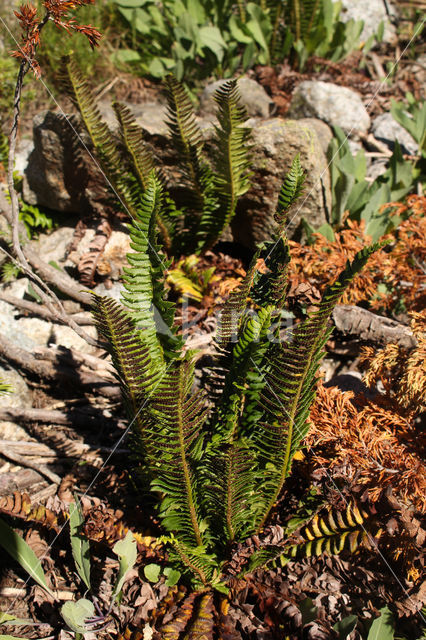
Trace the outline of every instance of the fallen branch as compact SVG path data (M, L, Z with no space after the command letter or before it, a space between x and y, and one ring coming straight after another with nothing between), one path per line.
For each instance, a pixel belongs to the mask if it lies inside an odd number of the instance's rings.
M106 379L89 371L88 372L75 367L75 362L73 368L62 362L60 353L50 359L39 359L29 352L19 347L4 337L0 335L0 355L10 363L19 369L40 379L51 381L55 381L58 385L63 383L73 386L77 386L85 391L96 392L105 397L117 400L120 398L120 389L118 384L114 384L111 379Z
M9 448L3 447L1 451L1 456L10 460L19 465L23 467L27 467L36 470L40 474L44 476L48 479L55 484L60 485L61 479L58 475L51 471L44 465L38 462L34 462L30 460L26 457L20 455L15 452L10 450Z
M343 333L357 336L360 340L371 341L382 344L394 342L405 348L412 348L416 346L417 342L410 328L394 320L380 316L358 306L346 305L337 305L332 314L332 319L337 329Z
M38 303L18 298L3 291L0 291L0 300L1 300L25 312L29 312L33 315L36 315L48 321L57 322L57 316ZM91 326L95 324L93 317L87 313L83 313L79 314L75 314L69 315L69 318L77 324L87 326Z

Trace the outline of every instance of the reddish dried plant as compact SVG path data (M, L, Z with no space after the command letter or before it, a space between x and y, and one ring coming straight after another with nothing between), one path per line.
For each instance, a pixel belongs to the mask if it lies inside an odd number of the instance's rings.
M50 20L54 22L57 27L64 29L69 33L73 31L84 34L88 39L90 46L93 48L98 45L101 36L100 32L90 25L80 25L75 18L69 16L69 11L84 5L94 4L94 0L43 0L42 4L45 10L45 14L43 18L40 17L36 7L30 3L22 5L19 11L14 12L20 23L22 33L21 36L21 44L18 50L12 52L12 56L21 59L22 63L28 65L38 78L41 74L40 66L35 58L37 48L40 44L40 33L45 24Z
M386 396L396 401L400 408L414 417L426 411L426 309L419 313L411 312L411 327L414 335L417 340L417 346L409 350L405 349L397 344L391 343L376 351L370 346L363 347L361 351L361 365L368 369L364 379L365 383L370 387L374 387L379 380L383 386Z
M389 486L405 504L412 504L421 512L426 511L426 485L425 466L421 456L422 449L421 435L410 417L401 415L394 403L385 396L379 396L371 401L360 395L355 397L353 392L341 392L338 388L332 387L326 388L320 384L315 402L311 411L312 426L306 441L310 450L309 463L316 469L322 468L333 473L341 473L348 482L366 486L370 500L376 501Z
M426 234L426 197L413 195L408 197L404 203L390 203L383 206L389 210L389 215L408 216L394 231L386 236L391 245L373 254L365 268L348 288L342 298L341 304L356 304L363 300L369 300L372 309L393 309L402 300L407 310L418 311L424 308L426 300L425 276L426 248L424 241ZM320 234L314 234L316 244L303 246L296 242L290 242L292 255L290 266L290 281L292 289L297 289L301 284L308 283L310 287L323 288L344 266L346 261L370 241L364 230L364 223L348 220L348 228L336 233L336 240L331 242Z

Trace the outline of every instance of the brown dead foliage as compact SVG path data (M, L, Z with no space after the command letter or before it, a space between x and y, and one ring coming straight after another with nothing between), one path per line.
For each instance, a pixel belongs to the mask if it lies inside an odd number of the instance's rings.
M407 310L419 311L426 306L426 279L425 275L426 247L424 240L426 236L426 197L412 195L407 198L405 203L390 203L384 206L389 209L389 215L405 215L411 211L411 216L384 238L390 240L390 245L375 253L369 260L366 267L355 279L343 295L341 304L356 304L361 301L368 300L373 310L393 310L402 300ZM310 287L322 289L343 269L348 259L352 259L354 255L371 241L365 233L363 222L347 220L347 228L335 234L336 240L331 242L319 233L314 234L315 245L302 245L294 241L290 242L292 258L290 265L290 284L293 291L302 283L308 283ZM386 285L386 293L379 289L382 284Z
M338 388L332 387L327 388L320 384L315 402L311 411L312 427L307 438L306 443L311 452L309 460L316 468L321 467L331 472L339 468L347 480L366 486L370 500L376 501L387 488L391 488L408 504L412 504L421 512L426 511L426 493L425 466L420 456L421 446L420 442L421 436L411 420L398 412L395 403L385 396L378 396L372 401L362 395L354 396L353 392L341 392Z

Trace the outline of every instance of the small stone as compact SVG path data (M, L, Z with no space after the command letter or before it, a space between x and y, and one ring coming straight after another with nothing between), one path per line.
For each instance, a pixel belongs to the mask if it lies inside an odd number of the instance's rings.
M304 81L297 88L293 95L288 116L297 119L308 117L318 118L331 126L338 126L348 135L356 137L358 131L366 133L370 126L370 118L359 94L352 90L335 84L321 81Z
M239 79L237 84L241 97L241 102L247 109L248 116L267 118L272 114L275 105L273 101L259 83L247 77L244 76ZM215 115L217 112L217 104L213 98L216 91L226 80L219 80L208 85L205 88L200 98L200 112L202 116L209 115Z
M375 118L372 123L371 130L375 138L386 144L392 150L395 146L395 140L397 140L401 146L402 152L407 154L414 155L418 152L418 145L408 131L394 119L391 113L383 113Z

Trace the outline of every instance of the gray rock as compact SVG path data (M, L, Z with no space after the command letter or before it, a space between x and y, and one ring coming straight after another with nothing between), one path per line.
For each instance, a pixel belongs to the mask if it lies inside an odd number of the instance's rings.
M15 370L6 365L0 367L0 380L10 385L11 392L0 396L0 408L8 407L17 408L28 408L32 407L32 394L23 377ZM12 422L6 421L0 421L0 438L5 440L20 441L29 439L28 433L21 427Z
M113 209L106 187L107 181L93 155L91 145L87 133L82 132L77 116L66 116L50 111L44 111L34 117L33 128L34 150L30 153L27 166L24 174L23 191L24 200L30 204L47 207L57 211L87 215L97 212L101 214Z
M383 37L385 42L391 42L395 40L396 36L396 31L389 18L384 0L355 0L340 0L342 5L342 9L339 16L341 21L346 22L351 19L364 21L364 26L361 35L361 40L367 40L371 35L375 35L379 28L381 21L385 24L384 36ZM396 11L389 0L385 0L391 15L396 16ZM339 0L332 0L336 2Z
M260 123L253 129L252 168L253 172L252 185L248 193L240 198L236 216L231 224L233 240L253 249L258 242L271 239L276 227L273 217L279 192L285 175L289 169L296 154L300 153L302 167L307 172L304 193L295 207L288 223L287 232L291 238L304 216L314 226L319 226L326 221L325 209L331 205L330 181L326 158L314 128L306 121L285 120L281 118L274 118Z
M45 262L55 261L60 266L66 262L67 250L72 241L75 229L72 227L62 226L48 234L40 234L36 240L31 241L32 248L40 254Z
M275 104L262 86L257 82L247 77L243 76L238 81L238 87L241 97L241 101L245 106L249 116L267 118L273 113ZM214 93L226 80L219 80L206 86L200 98L200 113L202 116L209 115L215 115L217 111L217 105L213 98Z
M32 152L34 148L34 144L32 139L24 139L18 141L16 153L15 158L14 170L23 175L28 165L29 156Z
M397 140L401 146L403 153L414 155L418 152L418 145L411 135L394 119L391 113L383 113L375 118L372 123L371 130L375 137L386 144L393 150L395 140Z
M10 367L5 365L6 366L0 366L0 380L4 383L10 384L11 392L0 396L0 407L27 408L32 406L32 394L24 379L17 371Z
M331 126L339 126L347 134L355 138L358 131L366 133L370 126L370 118L359 94L350 89L333 84L320 81L304 81L297 88L293 95L288 116L297 119L308 117L318 118Z
M167 106L157 102L145 102L140 104L129 104L125 103L131 110L137 122L149 135L168 136L168 129L166 125L167 115ZM98 104L99 111L112 131L118 131L118 123L110 101L106 99L100 101Z
M324 153L327 153L328 146L333 138L333 133L330 127L326 123L319 119L315 118L303 118L299 120L300 124L306 125L309 128L313 129L316 133L318 137L319 142Z
M388 161L380 159L375 162L373 162L368 166L366 174L366 178L374 182L377 178L385 173L388 167Z

